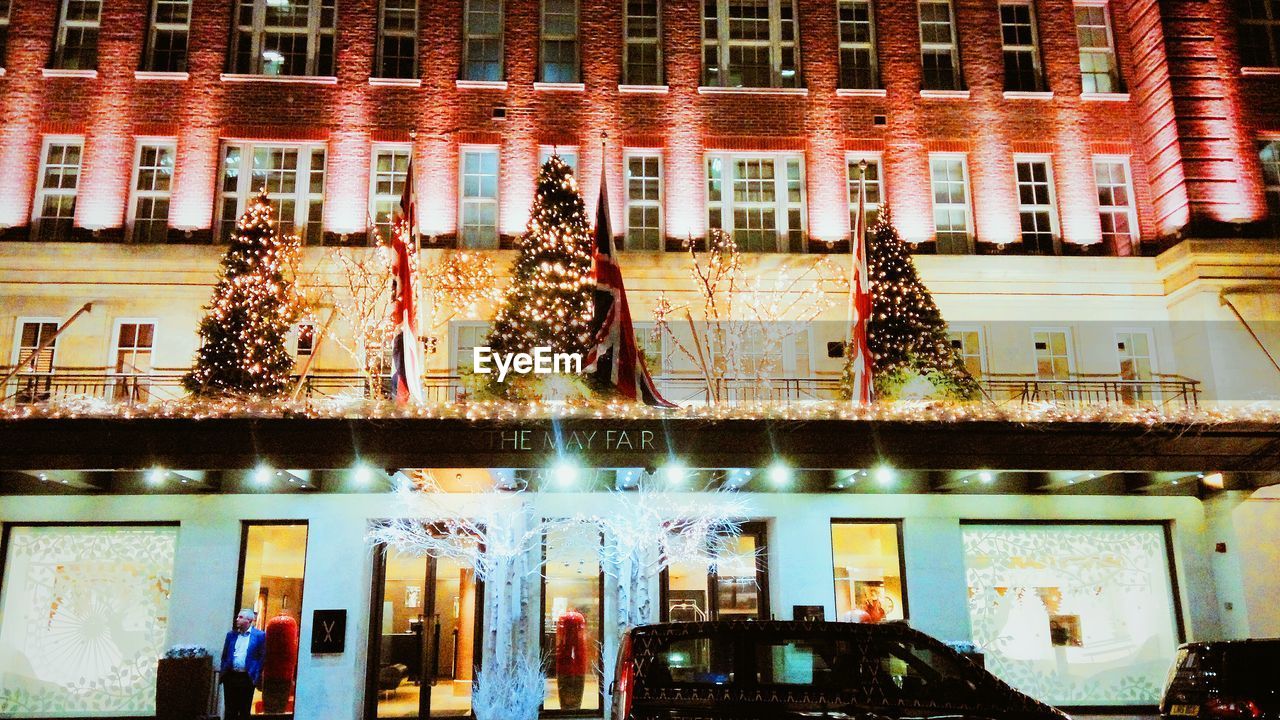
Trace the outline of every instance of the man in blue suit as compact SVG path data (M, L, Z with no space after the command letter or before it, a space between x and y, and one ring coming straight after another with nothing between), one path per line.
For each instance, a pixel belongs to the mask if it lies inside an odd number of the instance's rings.
M224 688L225 720L246 720L250 715L255 688L260 687L265 644L265 633L253 626L257 615L252 609L242 609L234 620L234 629L226 635L220 664L221 678Z

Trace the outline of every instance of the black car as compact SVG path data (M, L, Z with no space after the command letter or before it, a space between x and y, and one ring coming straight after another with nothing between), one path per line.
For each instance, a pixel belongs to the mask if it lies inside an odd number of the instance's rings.
M1018 692L939 641L900 622L873 624L787 621L715 621L641 626L630 631L623 639L614 685L613 720L748 720L819 718L986 718L994 720L1068 720L1066 714Z
M1280 639L1248 640L1188 643L1180 646L1160 704L1161 717L1177 720L1193 718L1224 720L1280 719Z

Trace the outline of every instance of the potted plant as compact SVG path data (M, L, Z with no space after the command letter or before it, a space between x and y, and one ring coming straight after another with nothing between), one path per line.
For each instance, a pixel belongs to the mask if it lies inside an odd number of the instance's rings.
M173 647L158 661L155 706L157 720L195 720L209 714L214 696L214 672L212 654L203 646L187 645Z

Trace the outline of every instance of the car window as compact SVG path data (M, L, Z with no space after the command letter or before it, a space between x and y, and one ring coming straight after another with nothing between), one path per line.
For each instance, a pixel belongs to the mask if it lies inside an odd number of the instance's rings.
M978 676L971 667L964 664L957 657L943 649L911 641L893 640L872 644L870 664L878 672L880 684L886 687L887 693L914 700L935 700L955 699L975 693Z
M829 638L763 638L755 644L755 667L757 684L766 685L815 685L825 687L847 687L852 685L856 670L857 660L850 643Z
M733 642L730 638L718 636L681 638L673 640L658 649L649 668L643 672L643 682L650 686L685 685L724 685L733 682Z
M1229 648L1225 654L1224 670L1222 676L1226 683L1238 692L1253 692L1269 690L1275 687L1280 677L1280 643L1252 644Z

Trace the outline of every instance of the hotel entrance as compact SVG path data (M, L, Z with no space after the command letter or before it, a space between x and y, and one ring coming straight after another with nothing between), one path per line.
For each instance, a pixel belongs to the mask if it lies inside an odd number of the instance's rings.
M473 569L451 559L413 556L382 545L375 549L370 625L368 677L365 710L365 719L467 717L471 712L471 696L475 665L477 661L475 640L480 623L481 590Z

